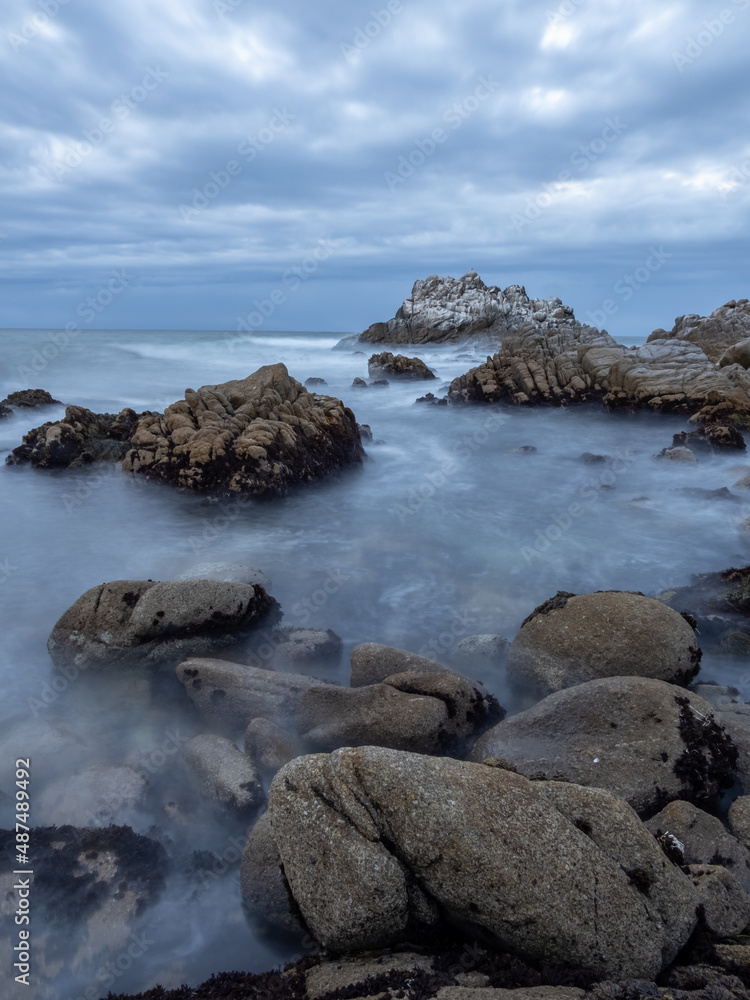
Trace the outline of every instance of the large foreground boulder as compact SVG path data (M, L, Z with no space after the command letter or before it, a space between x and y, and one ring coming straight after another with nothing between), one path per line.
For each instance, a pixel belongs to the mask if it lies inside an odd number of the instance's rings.
M57 621L48 640L48 650L56 666L76 665L79 669L110 667L133 662L156 666L175 665L188 656L203 656L234 646L276 606L274 600L258 585L201 580L158 582L150 581L116 581L98 585L85 592Z
M601 787L623 798L640 814L649 817L675 798L705 804L735 783L738 751L723 728L713 720L711 705L689 691L657 680L631 677L597 679L550 695L529 709L499 723L479 738L469 755L469 760L499 759L528 777L570 781L587 786Z
M388 376L404 380L433 380L437 377L419 357L410 358L403 355L394 355L389 352L371 355L368 364L368 371L371 378L380 378Z
M530 687L544 695L600 677L642 676L687 685L698 672L701 654L692 628L680 614L662 603L638 593L607 591L578 595L562 592L538 607L525 621L510 647L506 667L508 675L519 685Z
M353 413L338 399L312 393L290 376L283 363L262 367L249 377L185 392L185 399L168 406L163 415L148 415L140 422L123 465L123 470L166 482L184 489L219 494L270 495L285 491L289 486L321 477L361 460L363 453L358 426Z
M699 897L690 879L672 864L626 803L603 791L556 783L534 782L504 769L367 747L295 759L278 772L269 792L269 816L284 875L309 931L326 947L338 951L373 948L430 935L446 924L489 940L529 961L566 962L604 976L654 977L675 957L696 926Z
M438 343L459 341L468 338L480 338L496 342L516 331L525 323L534 323L540 330L551 331L563 326L576 326L572 308L563 305L559 298L531 299L521 285L511 285L503 291L499 287L486 285L473 269L458 279L433 275L415 282L410 298L405 300L393 319L371 325L358 339L370 343Z
M45 423L24 435L22 444L13 450L6 458L6 464L15 465L27 463L42 468L81 467L96 461L121 461L129 451L131 439L140 419L153 414L137 414L132 409L126 408L116 415L106 413L98 414L83 407L70 405L66 408L65 417L58 421Z

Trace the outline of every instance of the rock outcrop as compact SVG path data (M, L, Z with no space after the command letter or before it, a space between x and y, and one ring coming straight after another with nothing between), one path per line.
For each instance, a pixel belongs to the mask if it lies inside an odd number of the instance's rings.
M53 405L62 405L59 400L54 399L48 391L40 389L29 389L13 392L0 402L0 418L12 415L14 409L25 409Z
M690 314L677 317L671 331L657 329L649 336L648 341L674 339L697 344L713 362L718 363L727 350L750 337L750 302L746 299L737 300L733 300L719 307L706 317ZM723 364L737 363L733 360L726 360Z
M290 376L283 363L263 367L245 379L185 391L185 399L169 405L163 415L146 415L140 422L132 440L132 448L123 461L123 470L175 485L183 489L219 495L272 495L282 492L292 485L320 478L361 460L363 451L355 415L339 399L312 393Z
M132 409L126 408L118 414L98 414L80 406L67 406L63 420L43 424L24 435L22 444L13 450L6 458L6 463L12 465L28 463L41 468L80 467L96 461L121 461L131 447L131 440L141 419L156 416L152 414L137 415Z
M499 723L480 737L468 756L471 761L500 760L525 775L541 779L570 781L585 786L601 787L625 799L640 815L650 816L676 798L704 804L735 783L739 752L723 728L714 720L712 708L705 700L682 688L656 680L632 677L593 680L552 694L531 708Z
M459 279L434 275L415 282L410 299L406 299L392 320L372 325L357 338L360 342L398 344L444 343L479 337L498 342L506 336L515 332L525 323L532 323L542 331L551 332L563 327L577 327L572 308L563 305L559 298L531 299L521 285L511 285L503 291L498 286L486 286L473 269Z
M631 809L620 799L603 791L559 783L535 782L504 769L366 747L295 759L276 775L269 792L269 818L285 877L308 929L319 942L334 951L367 949L432 935L446 925L486 937L525 960L568 963L603 976L655 976L676 956L697 923L696 909L700 896L689 878L671 863Z
M48 640L48 650L56 666L101 669L135 662L155 666L173 666L188 656L202 656L233 647L276 607L274 600L258 585L201 580L158 582L150 581L116 581L98 585L85 592L57 621Z
M368 362L369 377L376 379L385 376L390 376L398 379L411 381L420 380L433 380L437 377L427 365L419 357L410 358L403 355L394 355L389 352L384 352L372 355Z
M675 684L687 685L698 672L701 655L693 629L680 614L658 601L637 593L608 591L578 595L561 592L540 606L526 618L510 647L506 667L508 676L520 686L530 688L543 695L598 678L633 676L649 677Z

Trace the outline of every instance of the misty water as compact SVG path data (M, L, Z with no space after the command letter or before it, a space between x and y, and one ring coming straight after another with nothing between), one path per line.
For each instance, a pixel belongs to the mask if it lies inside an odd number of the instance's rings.
M450 380L485 359L467 346L430 346L415 351L438 373L438 381L356 390L351 380L367 376L367 353L335 349L335 334L249 334L243 337L201 332L83 332L43 366L42 349L52 341L46 331L5 331L2 336L2 394L29 386L48 389L56 399L102 412L162 410L190 388L245 377L261 365L283 361L298 380L319 376L328 382L320 391L342 398L374 433L363 464L327 481L297 489L277 501L214 502L124 475L115 464L54 472L1 465L0 612L0 790L5 791L15 756L37 758L32 787L37 797L61 775L98 762L147 764L152 791L148 809L127 818L136 830L159 838L176 861L162 900L139 920L155 943L112 987L114 992L198 982L221 969L261 971L300 952L300 943L279 940L245 921L240 905L236 843L246 831L216 818L194 798L182 775L178 753L158 753L177 730L182 738L207 730L178 686L131 671L85 676L70 684L54 672L45 643L55 621L85 590L106 580L167 580L206 560L248 564L265 572L284 613L283 625L331 628L344 640L344 655L318 675L347 684L349 650L359 642L378 641L441 658L463 636L481 633L515 634L527 613L558 590L628 589L651 594L689 582L690 575L748 563L750 548L737 527L750 511L741 490L734 500L700 499L684 489L730 487L750 465L741 453L718 456L687 465L652 460L686 424L680 417L605 415L598 407L521 409L414 405L418 394L443 392ZM0 422L2 459L30 427L63 416L63 407L21 412ZM194 850L211 851L227 862L197 887L183 873L184 859ZM45 754L43 724L60 723L78 737L78 750L68 755ZM738 683L742 667L729 659L704 659L702 677ZM510 711L517 710L501 674L485 669L476 674ZM56 995L74 997L81 984L74 971L62 972ZM584 451L609 456L605 464L589 465L579 460ZM12 822L10 810L0 803L2 826ZM32 379L19 376L19 366L35 371Z

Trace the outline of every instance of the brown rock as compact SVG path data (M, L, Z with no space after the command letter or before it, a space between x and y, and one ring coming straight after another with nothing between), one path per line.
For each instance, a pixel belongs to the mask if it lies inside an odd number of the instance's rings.
M394 355L388 351L372 355L368 362L368 371L371 378L378 378L384 376L389 376L404 380L435 380L436 376L421 359L416 357L410 358L403 355Z
M250 832L243 854L240 873L240 886L244 907L252 914L261 917L273 926L292 933L304 933L304 928L299 918L298 911L285 879L280 857L274 841L269 813L265 812L260 816Z
M369 642L360 644L353 649L350 655L351 671L351 688L379 683L392 675L409 671L416 671L427 674L448 673L450 668L420 655L378 643Z
M700 902L706 927L719 938L731 937L742 932L750 920L750 899L733 873L720 866L688 865L690 877L700 896Z
M258 716L250 721L245 732L244 743L245 753L254 760L259 768L264 771L274 773L300 753L297 742L284 728L269 720Z

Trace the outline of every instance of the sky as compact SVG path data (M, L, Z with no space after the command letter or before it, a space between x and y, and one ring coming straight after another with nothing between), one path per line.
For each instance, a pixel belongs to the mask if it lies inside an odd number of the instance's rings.
M686 313L706 314L730 299L750 296L746 253L750 196L750 89L746 70L750 38L750 0L561 0L356 0L328 2L225 0L5 0L0 11L0 328L64 328L358 331L392 316L417 279L433 273L458 277L473 267L489 285L523 284L532 297L560 296L581 319L621 336L642 336Z

